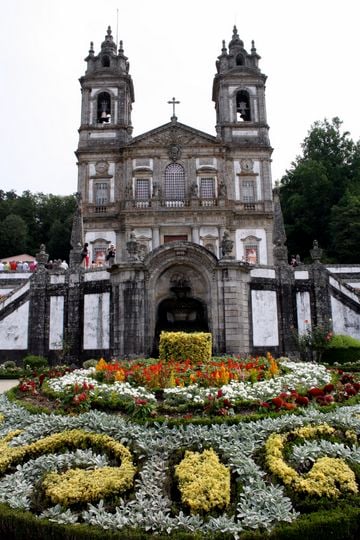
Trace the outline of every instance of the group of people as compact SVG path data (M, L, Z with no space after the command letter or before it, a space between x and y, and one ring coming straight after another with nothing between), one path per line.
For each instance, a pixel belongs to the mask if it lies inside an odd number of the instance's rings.
M116 249L115 245L111 243L108 247L106 251L106 256L104 253L104 258L99 258L96 260L92 260L91 268L95 268L106 265L110 267L115 263ZM90 268L90 258L89 243L84 243L81 253L81 265L85 268Z
M35 261L30 262L24 261L16 261L4 262L0 261L0 272L33 272L35 271L37 266L37 262Z

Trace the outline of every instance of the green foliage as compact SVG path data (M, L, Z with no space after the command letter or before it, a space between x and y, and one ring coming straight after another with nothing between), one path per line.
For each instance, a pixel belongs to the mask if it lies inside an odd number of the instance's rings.
M91 367L96 367L98 360L94 359L88 359L83 362L83 368L85 369L89 369Z
M41 243L45 244L51 259L68 259L70 246L69 244L71 232L72 220L76 205L75 197L71 195L67 196L47 195L41 193L33 194L29 191L25 191L20 196L14 191L5 192L0 189L0 255L4 257L24 253L35 255L38 251Z
M0 253L3 253L5 257L14 254L20 254L25 252L27 245L28 226L21 216L12 213L6 216L6 217L0 225Z
M48 361L45 357L38 355L27 355L27 356L23 358L23 364L24 368L31 370L48 367Z
M212 349L212 337L210 333L199 332L197 333L175 332L162 332L160 336L159 353L160 358L167 360L185 360L189 358L194 362L205 362L210 361Z
M282 179L280 194L289 250L293 253L299 253L303 259L307 257L314 239L318 240L321 247L325 249L328 259L340 262L360 262L357 246L360 233L359 208L360 184L360 145L353 142L347 132L341 132L341 121L334 117L331 122L327 120L315 122L312 126L302 145L303 155L298 157Z
M324 353L323 358L324 362L331 364L337 363L344 364L348 362L355 362L360 360L360 341L350 336L344 335L334 335L329 345L329 347Z
M357 339L347 335L335 334L332 339L329 345L330 350L331 349L356 348L360 348L360 340Z

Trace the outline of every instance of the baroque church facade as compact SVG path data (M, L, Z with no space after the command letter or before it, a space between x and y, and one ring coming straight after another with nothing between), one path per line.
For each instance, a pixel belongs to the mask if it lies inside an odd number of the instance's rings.
M112 269L112 279L122 281L130 270L122 269L131 259L134 274L131 278L138 288L142 287L144 322L148 329L137 319L135 331L138 337L143 333L148 353L162 329L183 329L208 330L217 335L218 349L224 348L224 339L218 327L224 327L222 301L223 293L218 262L224 257L243 266L273 264L273 212L270 146L265 103L265 76L259 68L259 57L253 43L249 54L235 27L227 49L224 42L217 61L212 93L216 114L216 135L211 135L179 122L175 112L176 99L172 99L173 113L170 122L136 137L132 137L131 111L134 100L134 86L121 42L118 51L109 28L97 56L91 43L85 75L80 79L82 94L82 108L79 144L77 151L79 171L78 190L81 194L85 242L89 243L90 257L95 263L102 258L110 242L117 246L117 267Z
M214 354L296 354L294 329L301 333L317 325L330 324L335 332L360 338L360 266L322 265L321 249L315 241L311 251L312 265L289 266L284 227L277 188L272 189L271 156L265 101L265 76L259 68L259 58L253 42L248 52L235 27L228 47L224 41L216 65L212 94L215 110L215 135L208 134L177 121L175 97L171 101L173 112L170 122L133 138L131 112L135 99L134 86L122 44L117 48L109 29L97 55L92 43L86 61L86 72L80 79L82 99L78 149L78 202L71 239L70 269L46 269L46 247L42 246L37 256L38 266L36 273L0 276L0 287L9 291L0 304L0 359L21 358L28 353L64 358L77 363L86 358L148 356L157 354L159 337L162 330L208 331L212 333ZM116 245L116 258L111 266L102 265L109 244ZM83 243L88 244L92 266L86 269L80 262Z

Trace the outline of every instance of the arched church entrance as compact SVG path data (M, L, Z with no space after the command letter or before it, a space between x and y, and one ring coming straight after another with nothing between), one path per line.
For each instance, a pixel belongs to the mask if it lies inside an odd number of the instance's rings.
M181 273L174 273L171 278L171 285L169 289L169 296L161 301L158 305L153 349L152 354L157 357L158 353L160 335L162 331L205 332L209 331L208 317L206 304L202 301L192 296L192 290L186 277Z

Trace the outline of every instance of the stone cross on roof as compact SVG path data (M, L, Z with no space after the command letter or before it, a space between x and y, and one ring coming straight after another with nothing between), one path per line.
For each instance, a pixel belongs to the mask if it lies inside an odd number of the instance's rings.
M174 96L171 101L168 101L168 104L172 104L173 106L173 114L171 118L172 121L176 121L177 119L176 115L175 114L175 106L176 104L180 104L180 101L176 101Z

